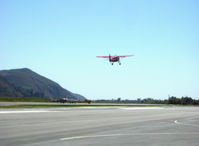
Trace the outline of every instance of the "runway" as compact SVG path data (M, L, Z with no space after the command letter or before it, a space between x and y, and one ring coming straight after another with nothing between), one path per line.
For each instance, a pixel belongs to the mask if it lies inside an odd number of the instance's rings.
M180 107L96 107L88 108L90 107L78 108L55 108L33 109L6 109L0 110L0 146L53 146L57 145L62 146L112 146L141 146L145 145L150 146L188 146L198 146L199 140L199 107L184 107L178 106Z

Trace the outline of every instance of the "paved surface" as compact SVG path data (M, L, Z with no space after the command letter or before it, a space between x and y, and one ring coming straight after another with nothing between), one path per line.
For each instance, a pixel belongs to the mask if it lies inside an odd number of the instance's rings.
M52 146L56 145L63 146L131 146L141 146L145 145L150 146L198 146L199 142L199 107L176 107L154 108L137 108L129 107L131 108L119 107L100 107L96 108L82 108L36 109L25 109L21 110L17 109L13 110L0 110L0 146Z
M125 104L115 103L90 103L92 104L84 103L67 103L51 102L0 102L0 105L4 106L9 105L33 105L31 104L38 105L123 105ZM140 104L134 103L136 104L132 103L127 103L124 105L158 105L156 104Z

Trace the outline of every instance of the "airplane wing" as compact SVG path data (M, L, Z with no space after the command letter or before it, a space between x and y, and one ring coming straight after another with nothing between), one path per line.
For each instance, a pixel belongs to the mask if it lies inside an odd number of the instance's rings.
M102 58L109 58L109 56L97 56L95 57Z
M116 57L121 57L121 58L135 56L133 55L120 55L118 56L113 56Z

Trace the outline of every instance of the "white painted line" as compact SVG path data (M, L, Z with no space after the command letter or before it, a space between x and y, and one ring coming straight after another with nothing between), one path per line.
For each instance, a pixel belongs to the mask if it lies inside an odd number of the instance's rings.
M176 120L173 122L176 124L188 126L199 127L199 125L191 124L185 124L181 122L179 122Z
M111 107L77 107L75 108L82 109L109 109Z
M95 138L104 137L108 137L123 136L137 136L152 135L199 135L199 132L193 132L191 133L134 133L118 134L114 134L98 135L92 135L82 136L68 137L64 138L60 138L60 140L69 140L80 139Z
M43 110L39 111L40 110L36 111L32 110L28 111L23 110L25 111L0 111L0 114L10 114L15 113L13 114L18 113L39 113L52 112L57 112L55 111L43 111L45 110L41 111Z
M161 107L122 107L124 108L120 108L118 109L131 110L145 110L148 109L146 110L155 109L165 109Z
M178 121L176 120L175 119L174 123L178 124Z

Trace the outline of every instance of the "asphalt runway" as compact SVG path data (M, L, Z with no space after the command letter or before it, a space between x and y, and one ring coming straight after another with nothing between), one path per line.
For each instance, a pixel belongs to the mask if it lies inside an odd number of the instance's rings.
M199 146L199 107L131 107L101 107L93 108L86 107L84 108L60 108L38 109L11 109L7 110L3 109L0 110L0 145L3 146L145 146L143 145L152 146Z

